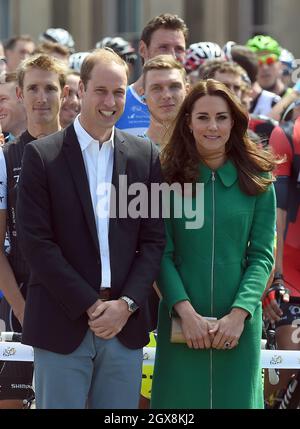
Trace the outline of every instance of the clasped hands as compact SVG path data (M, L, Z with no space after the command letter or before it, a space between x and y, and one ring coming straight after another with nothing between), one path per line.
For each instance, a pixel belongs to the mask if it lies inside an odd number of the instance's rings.
M186 340L187 346L194 349L210 349L210 348L227 350L236 347L244 328L244 319L248 316L248 312L240 308L233 308L229 314L216 321L207 320L196 312L192 306L188 301L183 301L174 306L181 319L182 330Z
M122 300L117 300L103 301L99 298L87 311L89 319L88 321L89 327L94 333L97 337L104 339L110 339L116 336L123 328L131 314L128 310L128 307L126 302Z

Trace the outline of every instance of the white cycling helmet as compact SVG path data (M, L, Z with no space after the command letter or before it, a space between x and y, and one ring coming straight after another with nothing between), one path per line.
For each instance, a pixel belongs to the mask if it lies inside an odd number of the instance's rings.
M232 41L227 41L223 47L222 49L224 53L227 60L229 61L233 61L231 53L232 47L236 45L236 42Z
M83 62L87 55L89 55L89 52L76 52L72 54L71 54L69 58L69 68L77 72L78 73L80 73L81 67Z
M185 62L185 67L188 72L194 71L202 64L207 60L220 59L225 60L225 55L221 48L217 43L211 42L199 42L197 43L191 44L187 50Z
M39 40L42 41L50 41L56 43L58 43L68 48L70 52L74 52L75 45L74 40L72 36L67 30L60 28L49 28L39 36Z
M290 69L292 70L292 69L296 68L296 64L294 55L289 51L288 50L283 48L279 57L279 60Z
M135 50L134 48L129 41L126 40L121 37L105 37L96 43L95 47L98 49L107 47L112 49L114 51L126 61L126 62L133 63L137 60L137 55L135 54Z

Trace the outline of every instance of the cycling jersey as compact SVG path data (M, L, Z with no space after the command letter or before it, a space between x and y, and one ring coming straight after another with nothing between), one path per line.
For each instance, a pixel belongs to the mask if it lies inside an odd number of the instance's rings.
M277 179L277 183L275 184L277 196L277 206L287 211L284 251L283 258L283 275L288 288L291 290L292 295L300 296L300 118L298 118L294 126L290 140L282 127L276 127L271 135L269 143L276 154L283 158L283 162L279 164L276 171Z
M3 148L3 152L5 157L6 167L6 172L0 173L0 176L4 177L7 173L7 191L6 195L7 199L7 205L8 233L10 245L10 251L8 255L8 259L13 270L16 279L18 283L26 282L29 275L29 271L27 265L24 261L22 254L20 251L17 238L16 223L16 209L17 185L21 169L21 164L25 145L35 139L34 137L30 135L28 131L25 131L18 139L17 141L6 144Z
M250 109L250 113L254 115L268 115L276 103L280 101L281 97L277 95L274 93L264 90L262 90L262 91L253 101Z
M17 190L17 184L21 169L21 165L24 149L26 144L36 139L26 131L15 142L7 143L0 152L0 194L3 198L0 204L0 209L6 209L7 213L8 223L7 227L9 239L9 249L7 256L22 294L25 298L26 294L26 281L28 280L29 270L20 251L17 239L15 217ZM32 395L31 383L33 372L33 366L32 362L5 361L0 361L0 387L0 399L29 399ZM7 300L3 297L0 301L0 322L3 330L8 331L21 332L22 328L15 316ZM17 388L13 386L21 386Z
M250 116L249 123L249 128L254 132L261 138L261 142L264 147L268 145L270 136L272 132L276 125L278 125L278 122L274 120L273 119L263 115L255 115L251 114Z
M150 114L147 105L143 103L141 99L134 89L132 84L127 88L126 95L126 102L124 112L116 124L116 128L120 129L136 136L143 136L149 127L150 123Z

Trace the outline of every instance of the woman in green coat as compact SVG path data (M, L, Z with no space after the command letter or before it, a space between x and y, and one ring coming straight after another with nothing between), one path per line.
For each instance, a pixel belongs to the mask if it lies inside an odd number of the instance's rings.
M158 335L151 404L152 408L263 408L263 394L261 382L260 345L262 328L261 297L272 269L275 222L275 199L271 172L274 168L275 161L271 155L256 146L247 136L248 116L235 97L222 83L212 80L200 83L189 93L181 108L170 140L162 154L162 165L166 180L169 184L180 183L191 183L195 184L192 198L185 194L181 204L193 203L194 210L197 206L198 223L203 211L203 224L199 227L184 215L176 217L174 212L175 196L171 204L171 216L166 220L167 242L158 283L162 298L159 311ZM171 313L178 314L182 328L185 344L170 343ZM203 183L204 190L197 192L196 183ZM217 321L213 322L204 317L215 317Z

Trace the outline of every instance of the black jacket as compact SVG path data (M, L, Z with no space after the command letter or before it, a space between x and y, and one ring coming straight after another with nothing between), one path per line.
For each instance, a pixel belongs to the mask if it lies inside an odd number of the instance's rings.
M98 293L101 282L101 262L95 220L87 177L80 147L73 125L64 130L26 145L19 185L17 209L17 229L21 247L30 268L30 278L27 295L23 332L23 343L59 353L70 353L79 346L88 328L86 311L98 298ZM153 314L153 294L152 284L157 276L165 243L163 219L132 219L117 217L110 219L109 236L112 290L112 298L116 299L123 295L129 296L139 305L139 309L129 318L127 323L118 335L119 340L126 346L133 349L143 347L148 341L148 332L154 327L152 322L156 317L156 307ZM112 184L116 186L117 192L119 175L127 175L128 185L140 181L150 187L150 183L161 182L161 173L158 153L154 145L115 129L114 163Z

